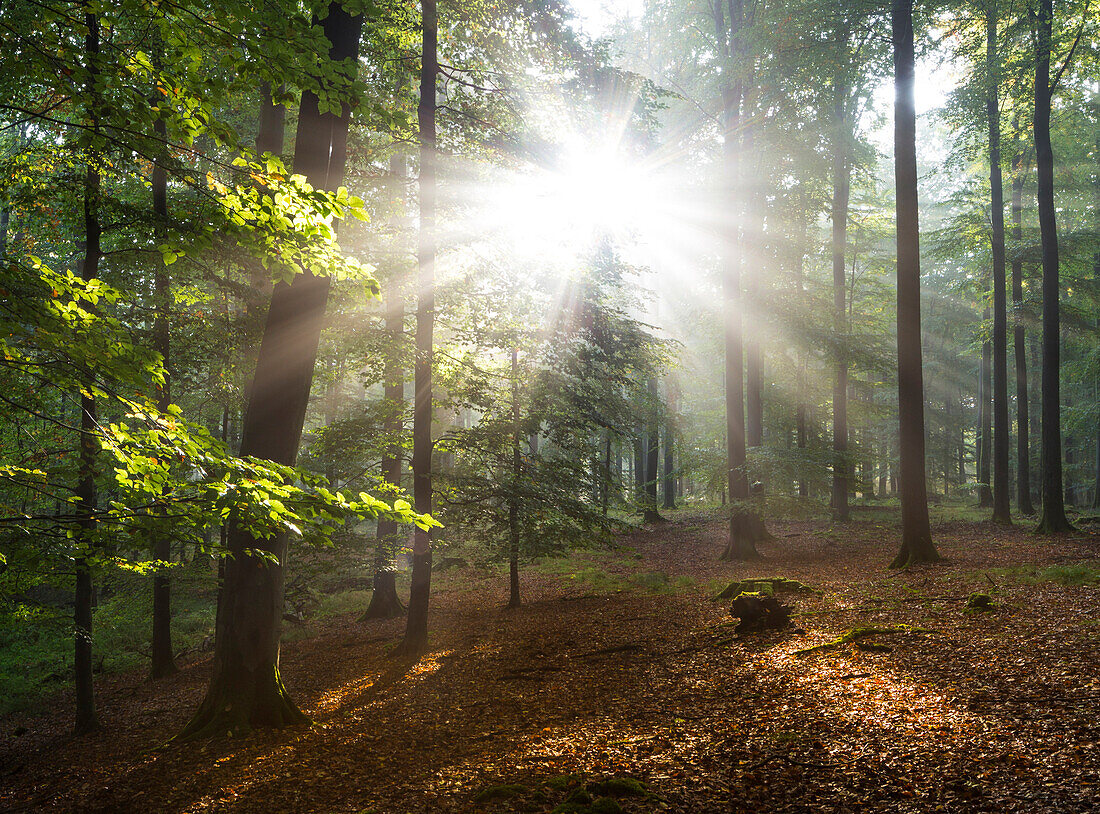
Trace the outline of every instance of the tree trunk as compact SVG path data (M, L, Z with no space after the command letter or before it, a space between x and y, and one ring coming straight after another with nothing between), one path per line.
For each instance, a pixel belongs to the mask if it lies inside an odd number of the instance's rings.
M92 653L93 643L92 637L94 586L88 560L97 547L94 515L98 499L96 482L97 408L89 387L85 387L80 398L81 409L78 480L73 494L78 502L77 514L81 516L76 537L74 619L75 732L79 735L100 729L94 698ZM85 173L83 203L84 225L84 255L81 267L81 278L86 281L97 278L101 251L101 226L98 207L101 190L101 179L95 156L88 156ZM99 102L95 85L98 72L98 56L100 52L100 23L98 15L89 11L85 16L87 31L85 42L88 77L85 89L87 107L93 130L98 131Z
M676 479L674 475L675 468L674 463L674 436L670 420L666 420L663 437L663 507L667 510L675 509L676 487Z
M737 189L741 157L739 147L740 108L745 95L741 79L733 79L722 91L724 141L722 174L726 185L723 204L725 211L722 239L723 291L725 334L725 382L728 497L731 505L728 540L721 556L722 560L745 560L759 558L755 543L768 537L761 519L745 504L751 494L746 469L746 438L743 371L743 342L741 274L742 260L737 232L737 222L741 209L741 191ZM726 57L725 66L733 73L744 69L743 65L734 66L734 51L742 57L743 0L731 0L729 27L722 20L721 3L715 3L716 33Z
M381 475L384 482L399 490L401 486L403 462L401 438L404 432L404 381L406 373L402 363L405 337L404 327L405 305L397 273L386 288L385 327L388 339L388 348L384 364L383 381L385 410L382 429L384 437L389 440L381 461ZM360 620L396 618L405 614L406 609L397 592L394 558L401 541L399 526L394 520L380 518L378 522L372 597ZM398 210L393 217L399 230L405 219L405 194L407 168L404 153L397 149L390 158L389 169L392 195ZM404 79L398 79L398 92L404 86ZM399 252L394 252L394 264L398 264Z
M897 320L900 477L899 481L902 509L902 544L891 567L906 567L915 563L940 561L931 536L928 514L925 469L924 407L921 335L920 266L916 150L915 145L914 68L915 58L911 0L892 0L892 33L895 76L895 119L894 128L897 240Z
M992 420L991 409L991 344L986 340L982 345L978 387L978 401L979 411L976 438L976 474L979 492L979 506L985 508L992 506L992 493L990 488ZM988 323L990 310L986 308L983 313L983 324Z
M850 162L848 158L848 144L851 137L847 111L850 92L845 76L846 65L838 68L833 83L834 113L832 228L833 304L834 334L837 342L836 373L833 394L833 514L838 521L847 521L850 515L849 510L850 465L848 459L848 385L849 371L847 357L847 289L846 266L847 226L850 192ZM839 41L847 48L848 32L844 26Z
M228 536L229 555L224 567L224 594L219 613L212 677L204 702L178 738L191 739L220 733L244 731L257 726L281 726L308 721L287 693L279 673L279 646L284 599L284 573L287 545L286 534L256 540L244 529L232 527ZM307 406L329 289L329 280L304 271L290 283L275 286L258 355L256 371L243 421L241 453L290 465L295 463ZM317 95L309 91L302 92L293 168L317 188L335 189L343 182L349 109L346 105L340 115L319 112ZM332 3L323 22L332 61L357 60L362 16L351 17L338 3ZM266 552L278 564L272 564L248 551Z
M434 341L437 181L436 144L436 86L438 70L438 22L436 0L422 0L422 52L418 114L420 141L418 280L419 286L417 312L412 461L415 511L426 515L432 511L432 461L433 443L431 438ZM423 654L428 646L428 615L432 562L431 533L417 527L414 532L413 557L408 620L404 640L399 649L400 655L413 660Z
M650 416L647 437L645 464L644 500L643 523L655 523L663 520L658 511L658 497L659 461L660 443L658 413L658 391L656 379L651 377L647 385L650 399Z
M1003 189L1001 165L1001 137L999 99L1000 60L997 50L997 1L991 0L987 9L987 101L992 218L993 328L993 509L992 520L997 523L1011 524L1009 489L1009 420L1007 386L1007 305L1005 271L1006 262Z
M518 350L512 347L511 356L513 441L512 446L512 473L513 483L509 500L509 575L510 595L508 607L515 608L521 605L519 577L519 559L520 539L518 490L521 473L521 455L520 446L521 438L519 392Z
M160 566L153 577L151 651L150 679L158 679L178 672L173 653L171 634L171 578L166 566ZM161 354L164 367L169 370L170 362L171 287L167 268L163 262L156 262L154 278L154 310L153 339L154 349ZM153 125L158 143L158 158L153 166L151 177L153 215L159 242L163 242L168 223L167 186L167 172L163 163L167 158L167 128L163 118L158 118ZM155 540L153 554L159 563L168 563L171 558L171 541L167 534L161 532ZM171 402L171 370L169 376L157 391L157 409L162 413L166 413Z
M1064 512L1060 415L1060 333L1058 241L1054 199L1053 154L1050 136L1051 93L1049 71L1053 10L1052 0L1040 0L1034 88L1034 130L1038 184L1037 200L1042 254L1043 329L1042 334L1042 513L1037 530L1044 533L1057 533L1073 530Z
M1014 317L1014 353L1016 382L1017 430L1017 506L1020 514L1033 515L1035 511L1031 497L1029 437L1029 401L1027 371L1027 350L1025 340L1024 310L1022 284L1022 261L1019 254L1022 240L1022 196L1024 184L1023 158L1018 147L1013 162L1014 170L1011 207L1013 226L1012 234L1015 246L1011 263L1012 293Z

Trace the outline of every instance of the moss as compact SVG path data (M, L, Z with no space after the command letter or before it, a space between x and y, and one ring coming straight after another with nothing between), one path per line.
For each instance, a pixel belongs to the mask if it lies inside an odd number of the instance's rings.
M966 610L969 612L990 612L996 607L990 595L982 593L971 593L966 602Z
M796 580L779 577L773 578L747 579L732 582L714 598L719 599L728 599L735 598L744 593L764 594L770 596L778 593L807 594L821 594L821 591Z
M635 779L626 777L615 777L589 783L586 789L593 794L615 797L648 796L648 791L645 784Z
M529 790L526 786L519 784L500 784L487 787L479 792L474 797L474 801L478 803L488 802L494 800L507 799L525 794Z
M852 643L864 638L876 635L901 633L905 632L922 633L934 633L931 630L907 625L895 625L887 628L877 627L867 627L853 628L835 639L820 645L794 651L794 655L803 655L837 647Z
M588 809L591 814L621 814L623 810L620 804L615 800L610 797L600 797L594 801L592 805Z

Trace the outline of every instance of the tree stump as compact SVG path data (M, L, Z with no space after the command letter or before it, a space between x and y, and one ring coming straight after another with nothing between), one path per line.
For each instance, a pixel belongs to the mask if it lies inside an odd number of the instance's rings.
M731 615L741 620L735 629L737 633L784 629L789 626L792 608L779 602L774 596L769 596L759 592L744 592L735 598L730 609Z

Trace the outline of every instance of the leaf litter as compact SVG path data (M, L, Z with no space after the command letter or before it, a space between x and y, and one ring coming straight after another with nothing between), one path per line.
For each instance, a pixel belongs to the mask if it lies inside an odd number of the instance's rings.
M106 731L76 739L69 734L72 697L62 694L46 709L0 718L0 811L274 812L696 812L871 811L1080 812L1100 809L1100 586L1021 577L1061 563L1071 568L1100 558L1096 536L1038 537L1024 530L963 523L941 524L934 533L947 564L891 573L884 568L897 547L896 530L869 523L775 522L761 563L721 563L722 520L695 516L623 535L617 545L630 555L603 562L615 579L590 592L565 574L525 573L523 608L505 611L506 575L432 596L431 653L413 665L396 662L387 653L403 632L403 620L356 622L357 612L333 620L319 635L284 644L281 675L314 725L156 749L181 728L200 701L208 678L209 656L195 661L176 676L151 684L138 672L102 678L96 695ZM730 581L779 577L801 581L821 593L787 594L798 629L735 635L727 602L712 599ZM860 649L864 635L833 645L854 630L888 631L889 648ZM663 573L683 587L671 592L650 590L631 575ZM967 598L978 591L996 598L991 613L966 613Z

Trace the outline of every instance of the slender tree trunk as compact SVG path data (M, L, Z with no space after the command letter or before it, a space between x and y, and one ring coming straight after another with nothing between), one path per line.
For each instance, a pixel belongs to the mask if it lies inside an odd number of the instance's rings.
M284 599L284 573L287 545L285 533L269 539L254 539L244 528L232 527L228 536L229 555L224 568L224 597L219 613L212 679L203 703L178 738L189 739L225 732L245 731L256 726L281 726L308 721L284 688L279 671L279 646ZM291 465L295 463L305 416L329 290L329 280L304 271L290 284L280 283L274 289L258 357L256 372L243 422L241 454ZM340 115L319 112L317 96L310 91L302 92L293 168L317 188L336 189L343 181L350 109L345 105ZM351 17L338 3L332 3L322 23L333 61L357 60L362 16ZM277 564L268 563L263 554L272 557Z
M978 419L976 452L977 474L979 493L979 507L992 507L992 494L990 486L991 474L991 454L992 416L991 412L992 348L990 342L986 341L982 344L978 389L979 414ZM983 313L983 323L988 323L990 309L986 308Z
M1098 133L1095 145L1096 165L1097 175L1094 182L1094 222L1097 235L1100 235L1100 133ZM1092 503L1092 509L1100 508L1100 420L1094 424L1097 434L1095 452L1094 487ZM1100 295L1100 249L1094 254L1094 287L1095 295ZM1100 394L1094 384L1094 400L1100 403ZM1095 325L1100 330L1100 317ZM1096 110L1100 114L1100 103Z
M659 522L663 520L658 511L658 497L659 461L660 443L658 413L658 389L656 379L651 377L648 383L648 389L651 413L649 420L646 449L644 504L643 523L650 523Z
M437 181L436 132L436 88L438 69L438 22L436 0L422 0L422 51L418 113L420 137L420 167L419 194L420 216L418 254L419 280L414 378L413 454L412 459L415 511L426 514L432 511L432 459L433 443L431 437L434 341ZM430 592L432 556L430 532L417 527L414 532L413 557L408 622L400 653L409 658L418 658L428 647L428 612Z
M1007 378L1007 329L1006 264L1003 186L1001 164L1001 135L999 101L1000 60L997 49L997 0L990 0L987 12L987 101L992 219L993 326L993 522L1011 525L1009 470L1009 420Z
M1033 515L1035 511L1031 497L1029 437L1029 401L1027 371L1027 349L1025 339L1024 310L1022 280L1022 261L1020 257L1022 238L1022 196L1024 184L1023 158L1018 147L1013 161L1014 169L1011 206L1013 227L1012 235L1015 246L1011 263L1012 291L1014 318L1014 351L1016 386L1017 428L1017 504L1020 514Z
M1051 92L1049 70L1053 11L1052 0L1040 0L1034 91L1035 104L1034 127L1038 184L1038 208L1042 253L1043 328L1042 333L1042 513L1038 528L1041 533L1056 533L1072 530L1064 509L1060 415L1060 333L1058 241L1054 199L1053 154L1050 135Z
M849 491L851 478L848 456L848 388L849 370L847 358L847 288L846 269L847 227L850 192L850 162L848 158L848 144L851 137L847 111L850 89L844 75L847 65L838 68L833 84L834 102L833 183L832 208L832 250L834 313L834 331L837 342L836 373L833 395L833 514L838 521L849 520ZM844 26L839 41L847 48L848 33Z
M806 389L806 350L800 347L798 351L799 357L798 364L797 385L798 401L796 409L796 445L800 453L800 459L805 465L805 451L807 447L807 415L808 411ZM795 293L800 307L805 306L804 260L808 226L808 221L804 190L799 186L799 235L795 261ZM804 465L799 468L798 493L801 498L809 497L809 479L804 475L807 467Z
M92 653L93 647L92 626L93 622L94 588L89 560L95 555L98 545L94 537L96 524L94 517L98 500L96 480L97 409L88 381L80 396L81 409L78 477L74 497L79 501L77 511L81 518L76 536L74 621L75 734L83 734L100 729L94 698ZM95 154L90 150L86 162L83 201L84 227L84 255L81 268L81 278L86 281L97 278L101 251L101 224L99 214L101 179ZM100 48L100 21L98 15L89 11L85 15L86 32L85 43L88 77L85 92L93 133L98 134L99 103L96 86Z
M178 672L173 655L171 633L171 578L165 566L160 566L153 578L153 595L151 657L150 678L157 679ZM154 277L154 309L153 342L155 350L162 356L164 367L169 370L169 376L157 391L157 409L166 414L171 401L170 340L170 320L171 296L170 279L165 264L157 261ZM159 236L165 234L168 220L167 193L167 173L162 163L167 157L165 148L153 167L151 179L154 218ZM171 539L163 532L157 536L154 546L154 557L161 563L168 563L171 558ZM167 138L166 123L158 117L154 125L156 137L163 144Z
M675 509L676 485L674 459L674 435L670 420L666 420L663 437L663 508L670 510Z
M396 273L385 292L385 327L388 339L388 347L384 363L383 380L385 410L382 432L390 441L383 454L381 472L383 481L398 490L401 486L403 462L401 439L404 433L404 381L406 373L403 363L405 335L404 327L405 305ZM404 615L406 610L397 592L394 559L400 540L399 526L395 521L383 518L378 520L372 597L360 620L395 618ZM399 235L405 222L405 202L407 166L403 152L396 149L389 162L389 182L397 210L394 217ZM400 252L394 251L393 263L398 266ZM398 92L404 87L404 74L397 84Z
M521 476L521 453L520 449L521 435L520 417L518 351L514 347L511 352L513 441L512 446L512 470L513 484L509 501L509 536L510 540L509 561L509 575L510 595L508 607L515 608L521 605L519 577L519 560L520 538L518 489Z
M902 509L902 544L891 567L906 567L915 563L940 561L931 536L928 514L925 468L924 411L920 303L920 268L914 91L915 58L911 0L892 0L892 33L895 76L895 128L894 132L897 224L897 309L899 436L901 467L899 481Z

